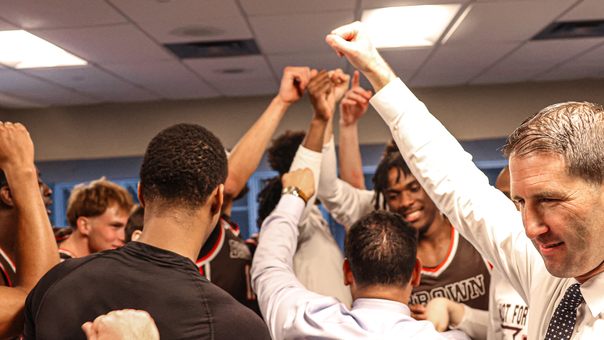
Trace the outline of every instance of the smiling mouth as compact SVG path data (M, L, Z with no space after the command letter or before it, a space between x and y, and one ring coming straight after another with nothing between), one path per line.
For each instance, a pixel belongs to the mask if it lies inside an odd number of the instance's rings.
M413 222L417 220L421 215L421 211L418 210L410 213L408 213L403 215L405 219L409 222Z
M558 243L546 245L541 246L546 249L552 248L562 244L564 242L560 242Z

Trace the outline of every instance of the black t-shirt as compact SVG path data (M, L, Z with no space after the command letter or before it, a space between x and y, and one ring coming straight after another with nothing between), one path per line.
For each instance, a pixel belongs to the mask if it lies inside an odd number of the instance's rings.
M80 325L110 311L129 308L148 311L156 322L161 339L173 340L180 339L271 339L263 321L253 312L236 301L229 295L202 276L193 262L189 259L175 253L138 242L131 242L119 249L105 251L80 258L71 259L56 266L43 277L28 296L25 309L25 339L57 340L62 339L87 339Z
M238 301L261 316L257 300L256 295L251 286L251 277L250 273L253 254L257 245L252 242L246 242L241 238L238 225L232 221L227 215L223 215L201 250L196 263L199 268L200 273L213 283L224 290L232 296Z

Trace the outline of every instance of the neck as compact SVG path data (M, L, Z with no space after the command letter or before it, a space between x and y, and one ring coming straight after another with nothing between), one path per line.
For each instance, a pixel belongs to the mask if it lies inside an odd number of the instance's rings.
M69 238L59 244L59 248L62 248L69 251L77 257L82 257L91 254L91 252L88 243L88 239L85 235L81 234L76 227Z
M451 236L451 225L448 219L439 213L432 223L427 231L420 236L419 241L421 243L426 243L438 246L444 243L449 243Z
M12 209L10 210L1 209L0 212L0 247L6 254L11 260L15 261L16 259L15 247L17 239L17 230L18 222L14 213Z
M398 302L407 305L409 301L412 289L411 283L403 287L392 285L380 285L365 287L361 289L354 289L354 293L352 291L353 299L354 300L361 298L367 298L388 300Z
M212 218L211 214L205 212L206 208L205 206L194 211L172 210L158 214L156 209L146 207L143 232L137 241L144 243L179 254L190 259L195 262L204 243L214 227L216 223Z
M595 276L600 273L604 272L604 262L601 263L601 264L589 272L583 275L574 278L580 283L581 284L582 284L591 278Z

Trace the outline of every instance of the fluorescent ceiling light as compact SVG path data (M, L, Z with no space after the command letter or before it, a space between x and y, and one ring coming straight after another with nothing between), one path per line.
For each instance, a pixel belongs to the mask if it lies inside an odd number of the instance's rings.
M361 21L365 23L374 46L381 48L393 47L432 46L440 37L453 18L461 8L461 4L448 4L444 5L428 5L395 7L383 8L363 11L362 17Z
M13 30L11 31L0 31L0 63L17 69L67 66L86 65L87 62L42 39L23 30Z

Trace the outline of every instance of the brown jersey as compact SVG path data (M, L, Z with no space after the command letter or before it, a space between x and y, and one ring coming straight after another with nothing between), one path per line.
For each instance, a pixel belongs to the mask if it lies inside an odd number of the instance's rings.
M200 270L200 273L205 276L208 280L224 290L241 303L251 309L259 315L261 315L256 298L256 296L251 286L251 278L250 273L252 262L253 253L256 247L254 242L246 242L240 237L238 225L230 220L228 216L223 215L216 226L201 250L196 263Z
M60 261L62 262L66 260L67 259L76 258L76 257L73 253L68 250L59 247L58 249L60 257Z
M489 264L485 261L475 248L452 227L451 240L448 253L444 261L435 268L422 268L420 286L414 287L410 300L410 304L419 304L426 305L432 298L442 297L482 310L488 310L489 298L490 274L491 269Z

